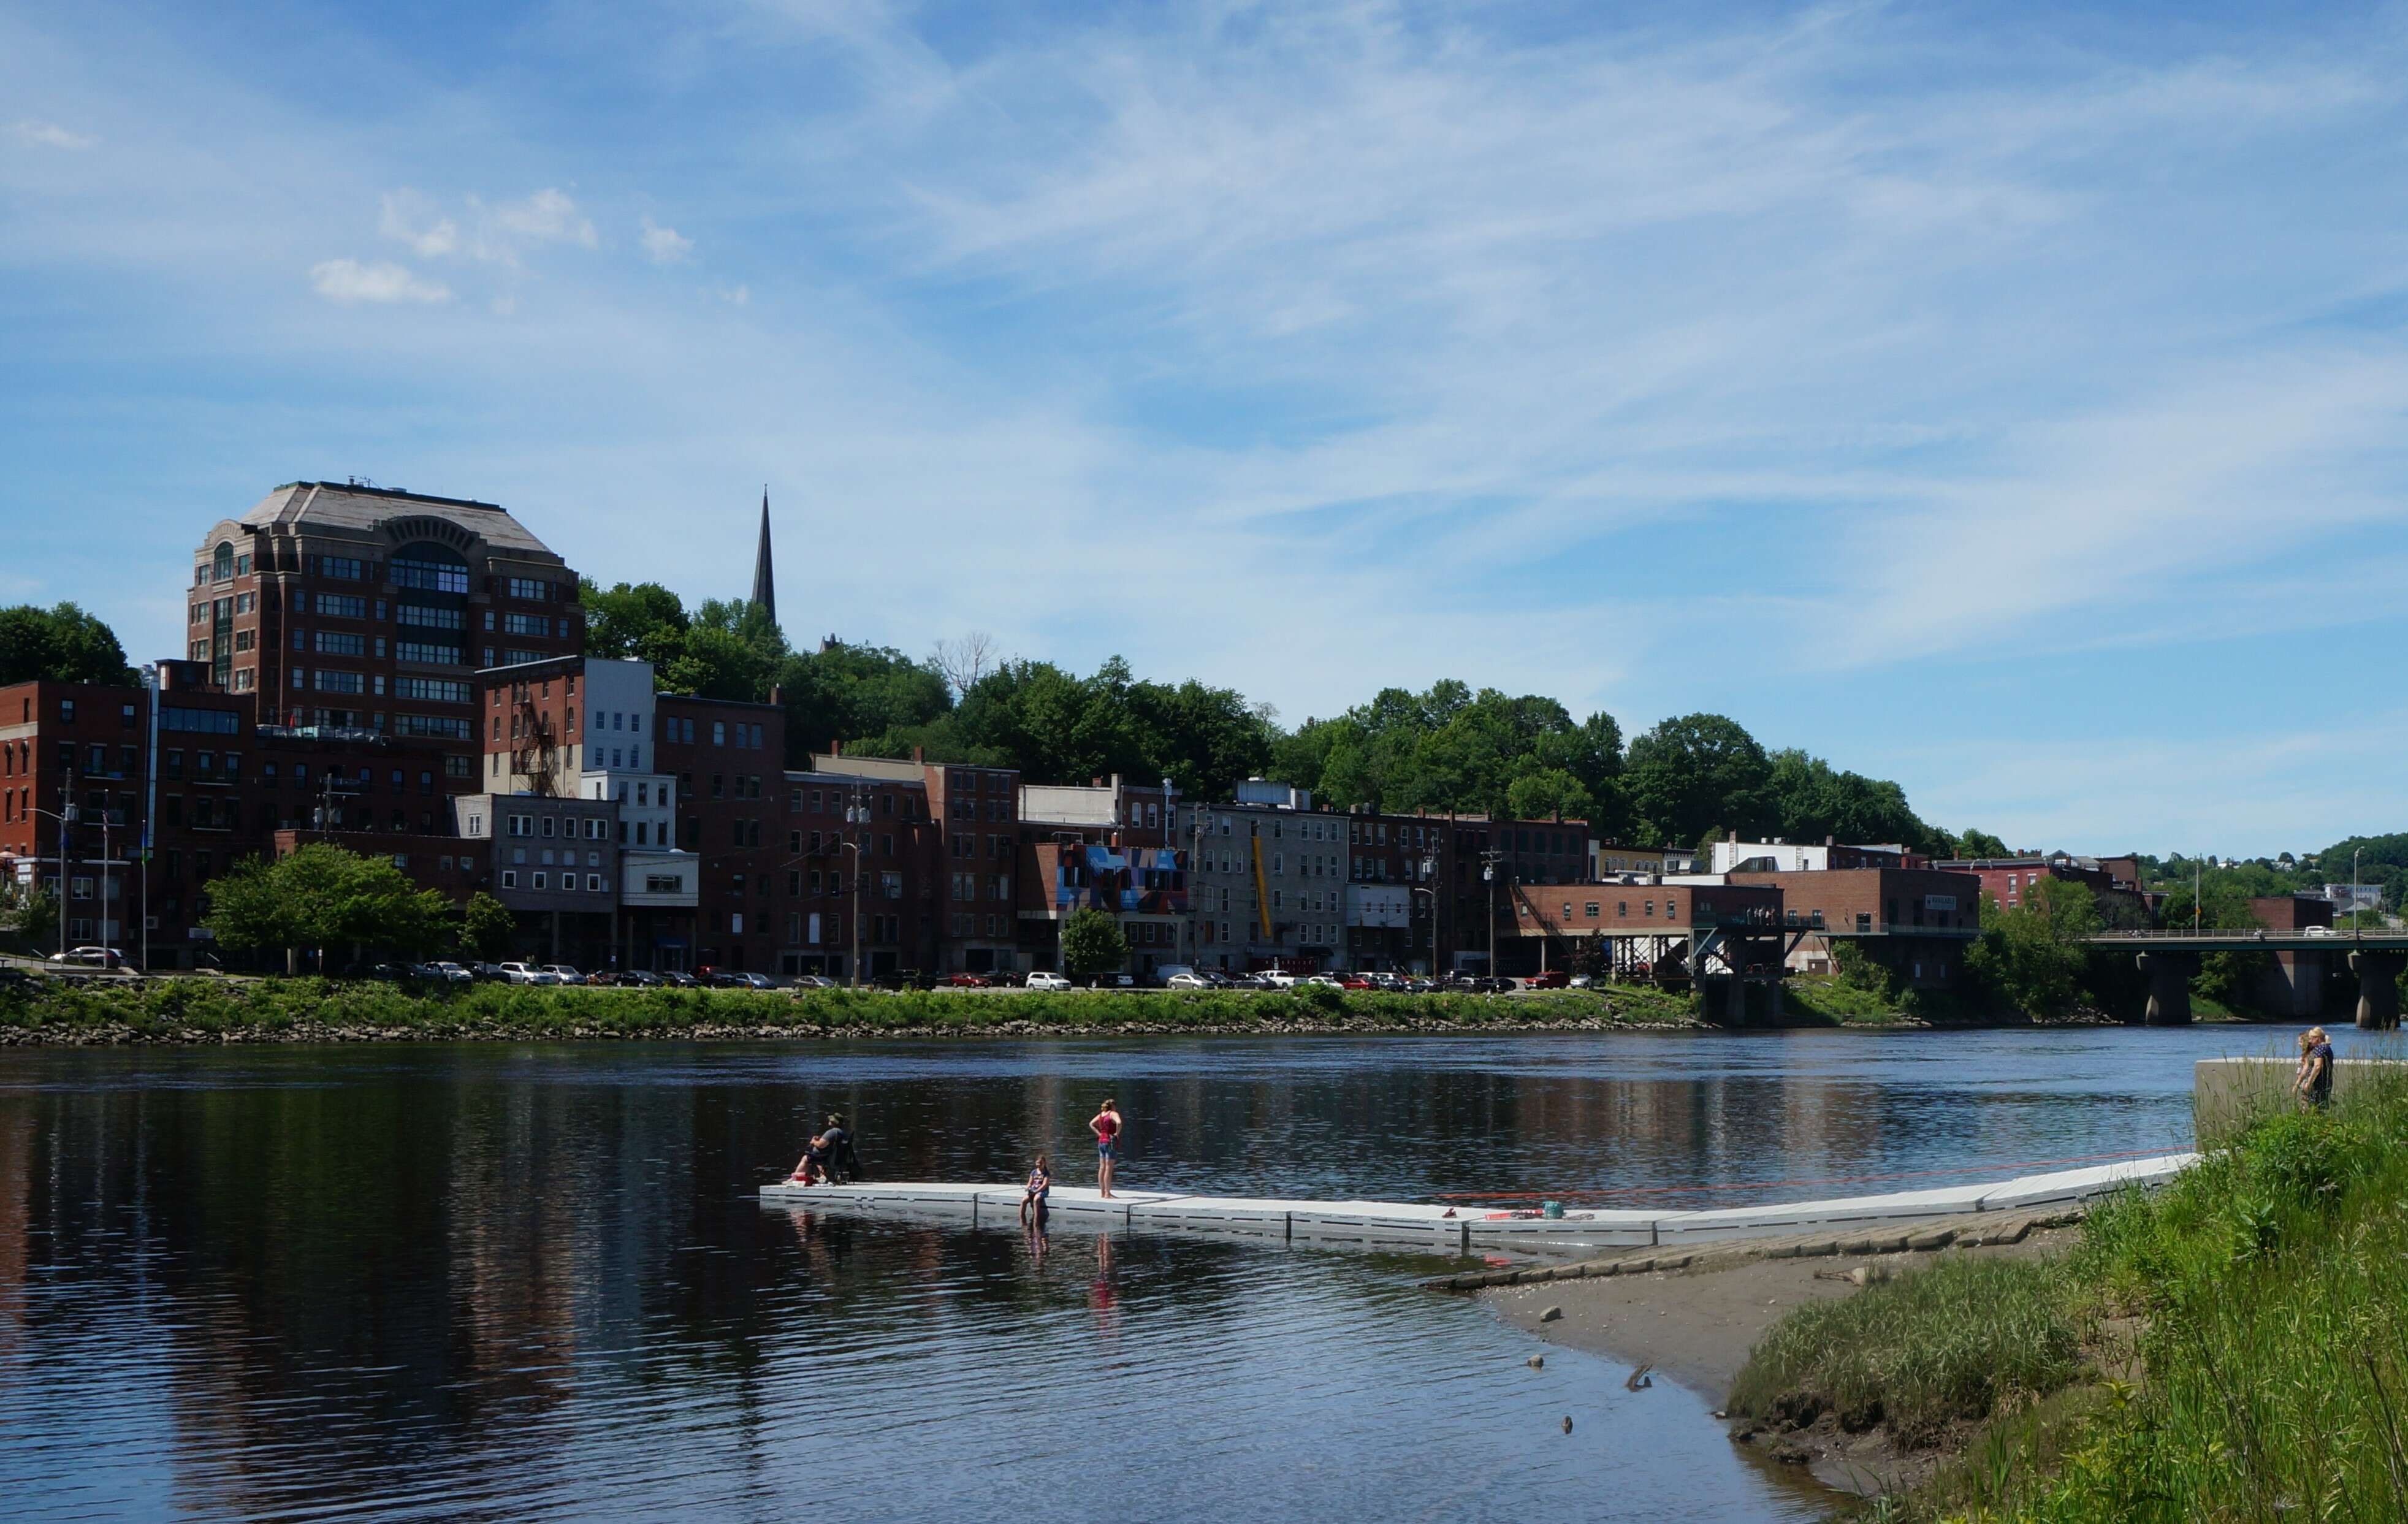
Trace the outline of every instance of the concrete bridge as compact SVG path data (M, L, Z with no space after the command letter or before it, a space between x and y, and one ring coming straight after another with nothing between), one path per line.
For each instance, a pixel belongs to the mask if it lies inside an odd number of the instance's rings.
M2358 980L2355 1025L2363 1029L2395 1029L2401 1022L2398 980L2408 964L2408 931L2242 929L2189 931L2111 931L2088 939L2092 946L2131 951L2149 984L2144 1021L2152 1025L2184 1024L2192 1020L2189 985L2206 954L2222 952L2276 953L2283 981L2296 996L2294 1014L2308 1016L2321 1012L2324 977L2335 965L2345 969Z

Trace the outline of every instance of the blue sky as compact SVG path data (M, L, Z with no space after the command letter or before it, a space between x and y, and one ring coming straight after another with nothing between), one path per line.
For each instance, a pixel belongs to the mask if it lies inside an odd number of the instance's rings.
M2408 13L2385 6L2285 12L2152 7L1409 6L890 7L828 3L123 7L0 7L0 599L84 602L146 656L179 649L188 552L205 526L293 478L343 477L504 502L590 576L666 581L691 599L743 593L760 485L773 494L786 627L907 649L980 628L1011 653L1230 683L1298 719L1445 675L1612 710L1628 729L1699 708L1903 784L1927 817L2037 846L2265 854L2408 825L2408 696L2397 683L2408 453Z

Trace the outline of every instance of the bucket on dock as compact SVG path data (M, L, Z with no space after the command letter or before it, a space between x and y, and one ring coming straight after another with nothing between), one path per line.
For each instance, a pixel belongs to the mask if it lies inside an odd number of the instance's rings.
M1561 1219L1564 1215L1563 1205L1559 1201L1549 1200L1542 1202L1541 1216L1547 1219Z

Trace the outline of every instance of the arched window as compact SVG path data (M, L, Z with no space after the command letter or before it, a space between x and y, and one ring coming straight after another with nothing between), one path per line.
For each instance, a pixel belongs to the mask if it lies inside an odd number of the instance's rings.
M214 549L212 567L212 580L221 582L232 580L234 573L235 553L231 541L221 541Z
M398 588L465 596L468 590L468 571L466 560L450 547L432 541L420 541L399 547L391 563L391 578Z

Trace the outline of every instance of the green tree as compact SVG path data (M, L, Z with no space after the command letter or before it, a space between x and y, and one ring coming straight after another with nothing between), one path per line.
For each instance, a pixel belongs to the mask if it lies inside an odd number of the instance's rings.
M1121 970L1129 957L1128 940L1116 919L1105 913L1092 908L1074 911L1062 924L1061 943L1065 972L1076 980Z
M14 909L16 929L32 948L38 950L50 945L56 938L59 927L59 909L56 897L48 891L36 890L23 896Z
M617 583L606 591L589 580L580 579L580 601L585 610L588 654L609 659L638 659L653 664L657 681L683 654L690 621L677 594L656 582Z
M1762 747L1738 724L1720 715L1699 713L1664 720L1631 742L1624 775L1632 807L1657 840L1671 842L1695 841L1712 826L1739 829L1744 838L1764 834L1772 818L1769 801L1772 766Z
M136 679L111 627L71 602L61 602L48 610L27 604L0 609L0 686L38 680L103 684L130 684Z
M368 945L412 956L430 956L445 942L452 919L450 901L437 891L418 889L389 859L363 855L331 843L311 842L279 859L246 858L207 886L208 908L201 922L220 944L237 951L281 947L291 972L302 949L315 950L322 969L329 947Z
M508 907L488 893L477 891L461 910L459 942L463 952L478 961L494 961L507 957L516 928L516 916Z
M2030 1014L2057 1014L2071 1009L2080 994L2091 954L2086 941L2102 927L2094 893L2086 884L2043 877L2025 893L2021 905L2002 909L1994 896L1984 895L1981 905L1981 935L1967 956L1970 971L2002 1001Z
M2000 838L1977 829L1970 828L1954 839L1955 857L1965 860L2009 857L2014 855Z
M1589 820L1596 812L1597 801L1580 779L1561 769L1547 769L1524 774L1512 782L1508 790L1508 807L1512 817L1524 819L1545 819Z

